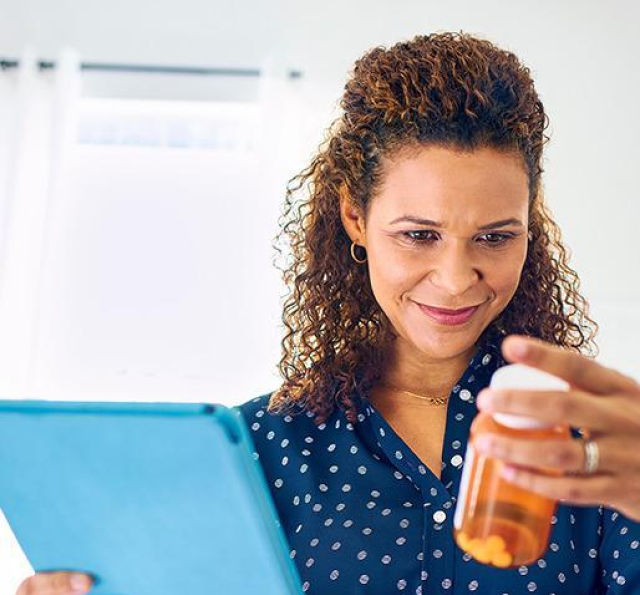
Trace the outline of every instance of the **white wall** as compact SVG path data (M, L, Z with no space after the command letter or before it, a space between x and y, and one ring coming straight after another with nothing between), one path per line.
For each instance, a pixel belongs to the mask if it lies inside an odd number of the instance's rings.
M442 3L413 0L396 3L379 0L309 2L241 0L232 3L207 0L110 1L60 0L54 3L43 0L0 0L0 56L17 56L26 43L36 46L43 57L54 57L60 47L74 46L85 61L98 61L219 66L258 67L269 57L282 68L300 69L304 74L309 96L328 116L337 101L347 72L355 59L369 48L433 30L463 30L485 36L518 54L531 69L552 123L553 140L548 148L546 184L548 199L562 227L596 317L601 321L601 359L639 376L640 366L633 349L640 332L640 276L635 274L640 258L640 244L635 229L640 219L640 204L635 183L639 121L632 115L640 84L634 74L640 54L637 39L640 5L632 0L603 3L597 0L556 2L545 0L535 3L498 1ZM291 157L291 173L307 159ZM112 79L113 91L130 85ZM165 91L170 95L177 85L166 82ZM251 95L251 90L238 88L238 94Z

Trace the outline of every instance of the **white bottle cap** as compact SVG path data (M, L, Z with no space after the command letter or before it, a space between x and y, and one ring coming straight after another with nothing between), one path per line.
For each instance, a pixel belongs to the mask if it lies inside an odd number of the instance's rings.
M492 376L490 387L496 389L507 389L539 391L569 391L569 384L565 381L548 373L523 364L511 364L497 369ZM560 424L563 420L558 420L558 424L552 424L535 419L517 415L496 413L493 417L495 421L505 426L513 428L545 428Z

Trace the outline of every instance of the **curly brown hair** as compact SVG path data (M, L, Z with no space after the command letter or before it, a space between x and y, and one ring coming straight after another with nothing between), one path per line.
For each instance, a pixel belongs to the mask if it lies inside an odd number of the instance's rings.
M479 342L490 342L512 333L531 336L590 355L597 354L594 338L599 326L588 316L588 304L579 291L579 276L568 264L570 254L562 242L560 230L544 203L541 180L543 147L550 137L544 133L549 123L527 67L512 53L462 31L419 36L388 48L376 47L357 60L340 104L342 114L328 129L327 136L309 166L289 181L275 248L282 257L285 241L289 258L281 268L288 290L283 308L285 335L282 341L283 354L279 366L283 384L271 395L268 410L273 413L311 411L317 424L325 422L336 406L343 407L349 422L357 417L353 395L365 397L378 380L383 347L394 335L391 324L374 298L366 266L355 266L350 256L350 241L340 218L340 195L345 194L364 215L381 182L381 159L413 147L438 146L466 151L487 147L519 154L526 164L529 186L529 246L519 286L508 306L484 331ZM307 191L302 199L296 198L303 187Z

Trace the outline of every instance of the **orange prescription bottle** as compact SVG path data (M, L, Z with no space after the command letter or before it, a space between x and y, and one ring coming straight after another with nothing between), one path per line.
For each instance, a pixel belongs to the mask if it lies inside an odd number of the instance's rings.
M552 426L535 419L512 415L480 412L472 423L454 518L454 536L459 547L479 562L502 568L531 564L543 555L547 547L551 528L551 520L557 508L557 501L527 490L505 480L499 473L504 464L500 460L483 454L475 449L474 440L484 432L529 439L552 440L572 439L568 424L561 423ZM491 387L496 389L557 390L568 390L568 384L559 378L522 364L511 364L498 369L492 376ZM547 469L549 475L562 475L559 471Z

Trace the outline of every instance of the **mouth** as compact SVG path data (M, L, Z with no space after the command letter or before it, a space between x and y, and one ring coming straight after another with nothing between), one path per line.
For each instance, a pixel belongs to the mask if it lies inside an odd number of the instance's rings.
M458 309L449 309L425 305L415 302L419 307L422 312L438 323L446 325L460 325L470 321L482 304L479 304Z

